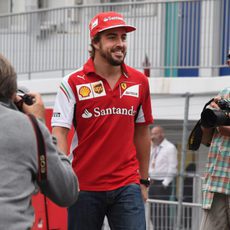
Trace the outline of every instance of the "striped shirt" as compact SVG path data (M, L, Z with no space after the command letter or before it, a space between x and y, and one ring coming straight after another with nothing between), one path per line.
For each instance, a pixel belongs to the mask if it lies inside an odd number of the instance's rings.
M223 194L230 195L230 136L221 136L217 129L215 129L212 140L208 155L208 160L205 171L203 187L203 209L210 209L213 201L214 193L219 193ZM227 99L230 103L230 88L226 88L217 95Z

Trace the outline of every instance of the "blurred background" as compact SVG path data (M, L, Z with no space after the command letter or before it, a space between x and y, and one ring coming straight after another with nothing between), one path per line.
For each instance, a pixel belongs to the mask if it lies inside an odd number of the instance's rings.
M128 50L126 63L146 74L149 79L152 101L152 108L155 121L154 125L160 125L164 128L167 139L177 146L179 163L178 174L173 184L174 188L171 201L163 202L149 199L146 206L148 229L154 229L149 217L152 202L156 206L167 206L169 211L167 215L169 216L168 229L185 229L198 230L201 218L201 182L207 157L208 148L203 146L197 151L187 151L187 141L190 133L200 116L203 106L222 89L230 85L230 69L226 64L227 58L230 48L230 0L154 0L150 1L138 0L0 0L0 52L10 60L18 73L18 84L26 87L32 91L37 91L42 94L47 108L47 115L50 120L55 96L62 77L80 67L89 57L88 51L90 43L88 25L91 18L97 13L103 11L117 11L123 14L127 23L137 27L136 32L128 34ZM66 212L49 203L50 229L66 229ZM44 208L41 204L40 198L35 198L36 224L35 229L45 229ZM109 229L105 220L104 229ZM57 214L55 219L53 214L55 209Z

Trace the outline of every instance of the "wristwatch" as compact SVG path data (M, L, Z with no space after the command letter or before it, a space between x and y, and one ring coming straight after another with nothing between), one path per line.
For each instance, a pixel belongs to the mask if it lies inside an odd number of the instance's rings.
M150 178L149 177L145 179L140 179L140 184L142 184L146 186L147 187L151 186L150 185Z

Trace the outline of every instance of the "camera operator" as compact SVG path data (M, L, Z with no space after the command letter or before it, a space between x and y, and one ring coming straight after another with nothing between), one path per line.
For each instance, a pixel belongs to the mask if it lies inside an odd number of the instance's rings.
M202 139L202 143L206 145L210 142L210 146L208 156L208 162L206 166L202 191L203 193L203 207L204 211L201 225L200 230L225 230L230 229L230 126L229 126L202 127L203 135ZM222 98L228 103L230 103L230 87L221 91L210 105L211 108L215 109L220 110L219 102ZM229 116L229 112L227 115Z
M20 96L16 95L17 87L17 80L15 71L9 61L0 54L0 131L0 173L1 177L0 184L0 230L6 230L31 229L34 221L34 212L31 203L32 195L37 192L39 187L43 193L54 202L61 206L69 206L76 201L78 194L78 181L69 161L65 155L57 151L55 144L53 144L53 139L45 125L41 121L37 120L38 126L42 134L42 138L44 141L44 147L46 150L46 166L47 172L45 180L41 182L37 176L41 171L38 162L41 158L38 157L37 138L31 121L25 113L32 114L36 117L43 120L45 119L45 109L40 95L36 93L28 93L33 100L33 105L26 105ZM19 106L22 112L18 111L15 105Z

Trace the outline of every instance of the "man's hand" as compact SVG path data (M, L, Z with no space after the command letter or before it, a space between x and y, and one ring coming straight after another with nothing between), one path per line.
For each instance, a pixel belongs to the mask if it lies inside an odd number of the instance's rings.
M230 136L230 127L228 126L218 126L217 129L221 135L226 136ZM220 109L217 103L220 99L221 101L221 97L217 96L219 97L215 97L214 100L210 105L211 107L216 109ZM229 113L229 117L230 119L230 115Z
M225 136L230 137L230 126L220 126L216 128L218 129L218 130L221 135Z
M217 103L220 99L221 101L221 97L218 96L213 99L215 100L211 102L209 106L215 109L219 109L218 110L220 109Z
M144 200L145 203L148 198L148 188L144 185L140 184L141 191L143 200Z
M41 95L38 93L31 92L27 94L33 98L33 103L32 105L28 105L24 103L22 103L22 112L26 113L27 114L33 114L36 118L41 119L44 121L45 121L45 109L44 104L42 100ZM20 96L16 96L16 104L19 100L20 102Z

